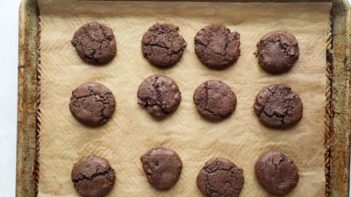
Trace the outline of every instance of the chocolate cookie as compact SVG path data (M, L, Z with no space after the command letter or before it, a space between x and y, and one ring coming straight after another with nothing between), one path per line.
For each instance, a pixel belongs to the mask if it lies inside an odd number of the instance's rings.
M210 80L201 84L195 91L193 97L194 102L196 106L198 112L205 118L212 121L217 121L222 120L230 116L235 110L237 101L235 93L231 89L230 87L221 81L217 80Z
M187 46L186 42L182 36L178 32L180 27L170 24L162 24L156 23L155 25L151 26L148 30L144 35L142 39L142 52L145 58L152 64L161 68L169 67L177 63L181 59L183 52Z
M158 147L152 149L147 152L140 158L143 166L144 171L147 177L148 182L155 188L161 190L165 190L169 189L174 186L179 179L182 169L182 162L180 158L176 152L171 149L162 147Z
M116 48L116 41L112 29L102 24L95 22L91 22L84 25L78 29L75 33L73 38L71 42L74 47L75 47L78 54L85 62L96 65L105 64L111 61L115 57L117 49Z
M288 71L292 68L299 57L299 50L298 43L296 39L292 34L285 32L281 32L272 32L262 37L260 41L257 44L257 50L256 55L258 58L258 62L261 67L267 72L274 74L278 74L283 73Z
M274 85L271 85L260 90L256 98L254 106L254 110L259 119L264 125L275 128L286 128L294 125L299 122L303 115L303 105L299 95L293 92L290 87L282 84L278 84Z
M174 112L178 107L180 103L181 99L181 94L177 85L173 80L165 76L161 75L154 75L145 79L140 85L137 92L138 100L138 104L145 108L148 112L150 114L156 118L164 118L168 115Z
M229 160L224 158L215 158L206 162L202 169L200 171L197 177L197 185L200 190L205 196L210 197L238 197L243 187L244 183L243 170L239 168Z
M87 156L89 157L84 157L79 160L74 166L71 173L71 179L74 185L75 190L83 197L101 197L107 195L112 189L115 183L116 176L114 171L111 167L109 163L106 159L96 156Z
M211 68L218 69L223 69L233 64L239 58L240 54L240 34L237 32L231 32L226 26L217 24L213 24L207 26L203 28L196 34L195 39L195 50L196 54L202 63L206 65Z
M299 179L298 170L293 161L283 154L275 151L271 151L264 154L260 157L256 163L255 167L255 171L256 175L258 181L265 190L274 195L282 196L287 194L293 190L296 186Z
M84 124L88 126L94 127L102 125L106 123L113 114L115 107L115 99L112 93L108 88L101 84L93 82L82 84L82 85L72 91L72 95L70 99L69 108L73 116L79 121Z

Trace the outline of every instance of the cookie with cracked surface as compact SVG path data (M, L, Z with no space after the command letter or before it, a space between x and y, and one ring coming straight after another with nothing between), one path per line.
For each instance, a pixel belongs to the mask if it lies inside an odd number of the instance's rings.
M235 93L231 89L231 88L223 82L218 80L208 80L197 87L195 91L193 96L193 100L200 115L205 118L212 121L219 121L224 119L228 117L235 111L236 107L237 101Z
M261 39L257 44L257 48L256 57L257 55L259 65L267 72L274 74L278 74L286 72L290 70L295 64L299 57L299 48L298 43L296 39L291 33L278 31L276 32L272 32L265 35Z
M254 110L260 121L265 125L269 127L276 128L281 128L281 129L290 127L298 123L302 119L303 115L303 105L299 95L292 91L291 88L286 85L280 84L275 84L262 88L256 97L254 105Z
M101 197L106 195L112 190L115 183L116 176L114 171L111 167L109 163L106 159L96 156L88 156L82 158L75 163L71 173L71 179L73 183L75 189L79 194L80 196L87 197Z
M152 75L144 80L140 85L138 89L137 95L138 99L138 104L147 110L147 112L157 119L162 119L166 117L175 111L178 107L181 101L181 93L176 83L171 78L161 75Z
M140 158L142 163L143 169L147 177L148 182L155 188L159 190L167 190L173 187L178 181L181 174L182 168L182 162L180 158L177 153L173 150L169 148L161 147L156 147L158 148L153 148L147 152Z
M163 68L171 67L175 64L180 60L187 45L185 40L179 33L179 27L171 24L164 24L156 23L147 30L143 36L142 41L142 52L145 58L152 64L158 67Z
M205 163L204 167L200 171L197 177L197 185L200 190L205 196L210 197L237 197L239 196L244 184L243 170L238 168L236 165L229 160L224 158L213 158Z
M240 34L237 32L231 32L226 26L218 24L213 24L207 26L203 28L196 34L195 39L195 51L197 56L203 64L211 68L216 69L223 69L231 65L236 62L240 55Z
M111 61L115 56L117 51L116 46L116 41L112 29L102 24L95 22L90 22L80 27L74 34L73 38L71 42L75 48L79 56L86 62L91 64L98 65L105 64Z
M72 95L70 99L69 108L72 114L77 120L85 125L92 127L100 126L106 123L112 116L114 112L115 108L115 99L112 93L108 88L101 84L93 82L89 82L81 85L72 91Z
M270 193L274 195L280 196L285 195L291 192L295 188L298 183L299 177L298 170L293 160L289 159L287 156L280 152L274 151L270 151L260 156L258 160L255 165L255 173L258 181L263 188Z

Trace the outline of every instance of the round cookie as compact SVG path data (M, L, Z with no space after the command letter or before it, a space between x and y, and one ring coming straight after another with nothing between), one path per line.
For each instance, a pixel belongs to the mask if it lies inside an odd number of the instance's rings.
M161 75L152 75L144 80L140 85L138 89L137 95L138 99L138 104L147 110L147 112L156 118L160 119L164 118L175 111L178 107L180 103L181 99L181 93L176 83L171 79L165 76Z
M195 39L195 50L196 54L202 63L211 68L216 69L223 69L231 65L236 62L240 55L240 34L237 32L231 32L226 26L218 24L213 24L207 26L203 28L196 34Z
M275 84L277 85L272 85L262 88L256 97L254 105L254 110L260 121L265 125L269 127L276 128L287 128L293 126L299 122L303 115L303 105L299 95L292 91L290 87L282 84Z
M170 67L177 63L181 58L184 51L187 45L185 40L179 33L179 27L171 24L162 24L156 23L148 29L145 33L142 39L142 52L145 58L152 64L156 66L161 68L165 68Z
M210 197L237 197L239 196L244 184L243 170L239 168L229 160L224 158L215 158L206 162L202 169L200 171L197 177L197 185L200 190L205 196Z
M291 34L287 32L282 32L278 31L276 32L272 32L265 35L261 39L257 44L257 48L256 57L257 55L259 65L267 72L274 74L278 74L286 72L290 70L295 64L299 57L299 48L298 43L295 37Z
M212 121L219 121L224 119L230 116L235 110L237 101L235 93L231 89L230 87L223 82L218 80L208 80L197 87L195 91L193 96L193 100L196 106L198 112L205 118Z
M89 82L81 85L72 91L72 95L70 99L69 108L73 116L79 121L85 125L89 126L94 127L100 126L104 124L110 119L114 112L115 108L115 99L112 93L108 88L101 84L93 82Z
M75 33L71 42L74 47L75 47L78 54L85 62L92 64L98 65L105 64L111 61L115 56L117 51L116 46L116 41L112 29L102 24L95 22L90 22L80 27Z
M148 182L155 188L161 190L165 190L169 189L174 186L179 179L182 169L182 162L180 158L176 152L171 149L162 147L158 147L152 149L147 152L140 158L143 166L144 171L147 177Z
M96 156L88 156L80 159L79 161L75 163L71 173L71 179L74 185L75 190L81 195L79 196L88 197L101 197L106 195L112 190L115 183L116 176L114 171L111 167L109 163L106 159Z
M292 191L298 183L299 177L298 170L296 166L293 161L283 154L275 151L271 151L264 154L260 157L256 163L255 167L255 171L256 175L258 181L265 190L274 195L280 196L285 195Z

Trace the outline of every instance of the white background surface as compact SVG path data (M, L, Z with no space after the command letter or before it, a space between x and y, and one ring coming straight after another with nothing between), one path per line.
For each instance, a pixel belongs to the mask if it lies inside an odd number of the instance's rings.
M1 171L0 182L0 197L10 197L15 196L16 147L17 102L17 87L18 45L18 22L19 4L20 0L0 0L0 13L1 23L0 38L0 87L0 120L1 124L0 128L0 167Z
M0 41L0 85L0 104L1 102L0 111L0 120L1 124L0 129L0 167L1 171L0 184L0 197L11 197L15 196L15 182L16 160L16 124L17 120L16 116L17 112L17 68L18 62L17 58L18 44L18 26L19 0L0 0L0 16L1 20Z

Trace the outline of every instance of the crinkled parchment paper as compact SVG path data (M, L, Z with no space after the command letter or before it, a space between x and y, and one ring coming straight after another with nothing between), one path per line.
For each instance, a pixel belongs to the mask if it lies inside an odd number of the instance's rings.
M41 91L40 163L39 196L76 196L70 177L72 166L80 157L93 154L107 158L117 173L117 182L110 196L201 196L196 186L196 176L201 167L208 159L218 156L229 158L238 166L244 170L245 182L241 196L254 197L269 196L257 183L254 173L254 165L260 154L275 148L285 153L295 161L300 171L300 182L290 196L324 197L325 185L324 156L324 118L326 79L326 66L325 49L331 3L244 3L160 2L104 2L39 0L41 17ZM304 106L304 117L297 126L287 130L272 130L261 125L255 115L252 106L257 92L264 86L276 83L287 83L301 96ZM210 70L201 64L194 53L193 37L201 27L212 23L222 23L241 34L241 56L235 65L223 71ZM112 90L117 100L116 112L111 120L101 128L89 128L82 125L74 119L70 113L68 105L72 90L81 84L90 81L96 81L104 84ZM142 56L140 44L143 33L155 22L166 22L178 25L188 45L181 61L172 69L160 70L150 65ZM81 25L94 19L110 26L116 35L118 52L116 58L107 66L93 66L85 64L77 55L70 42L74 32ZM287 74L272 76L261 70L254 55L256 42L265 34L274 30L287 30L297 37L300 47L300 58L294 68ZM174 79L179 86L182 93L182 101L176 113L164 121L156 121L137 105L136 91L142 80L152 74L164 74ZM172 190L165 192L159 192L151 188L145 178L139 158L145 151L156 146L166 146L175 149L183 160L184 166L180 180ZM192 99L194 89L201 83L209 79L220 79L227 83L236 93L238 100L237 108L234 114L223 122L211 123L201 118L195 108Z

